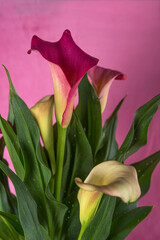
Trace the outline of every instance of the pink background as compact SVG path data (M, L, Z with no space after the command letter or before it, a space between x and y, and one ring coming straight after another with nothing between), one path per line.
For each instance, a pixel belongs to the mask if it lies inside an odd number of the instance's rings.
M99 65L110 68L122 71L127 75L127 81L115 81L112 86L109 96L108 104L103 116L103 119L108 116L122 97L129 94L121 109L119 115L119 120L117 132L117 139L120 145L126 135L130 127L136 109L160 92L160 1L153 0L149 1L142 0L84 1L45 1L41 0L19 1L18 0L6 1L0 0L0 63L3 63L9 70L15 87L18 93L30 107L38 100L45 95L53 93L52 79L48 65L38 54L27 55L27 51L30 47L31 37L36 34L43 39L51 41L56 41L60 38L63 31L67 28L71 30L73 37L78 45L88 53L100 59ZM156 169L153 176L150 190L146 196L140 201L140 205L155 205L154 209L147 219L137 227L126 240L155 240L160 239L160 187L159 185L160 177L159 173L160 169L160 164ZM148 145L144 147L132 157L128 159L128 163L140 160L151 154L159 149L160 135L160 109L156 114L149 129L148 140ZM4 69L0 65L0 112L6 119L8 110L8 82Z

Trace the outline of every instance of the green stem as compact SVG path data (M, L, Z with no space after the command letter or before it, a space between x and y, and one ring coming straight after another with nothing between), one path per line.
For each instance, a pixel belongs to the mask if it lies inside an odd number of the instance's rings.
M81 240L83 234L86 228L86 226L84 225L82 225L81 228L78 238L78 240Z
M53 146L49 148L48 151L49 158L50 160L51 168L53 176L55 175L56 166L55 161L54 147L55 146Z
M57 152L57 157L56 162L57 166L56 166L55 183L55 196L58 201L60 201L61 195L61 187L62 177L63 167L64 155L65 147L66 131L67 130L66 128L62 128L61 125L58 124L58 135Z

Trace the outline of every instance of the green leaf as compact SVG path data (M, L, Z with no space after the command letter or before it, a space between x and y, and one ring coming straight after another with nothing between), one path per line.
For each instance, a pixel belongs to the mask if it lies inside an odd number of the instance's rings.
M8 236L2 231L0 231L0 240L10 240Z
M17 203L16 198L10 191L9 185L8 183L8 179L7 177L0 168L0 185L1 205L0 209L3 211L5 211L15 214L17 214ZM6 166L8 166L8 164L6 160L4 159L0 160L6 164Z
M153 172L155 168L160 161L160 151L157 152L143 160L139 162L132 164L136 169L137 170L138 178L141 189L141 197L145 195L148 191L150 186L151 178Z
M7 196L6 191L2 183L0 181L0 211L10 212L10 206L9 205Z
M18 96L13 93L11 95L11 99L12 107L14 115L16 128L17 132L17 136L19 141L23 156L25 169L25 175L24 182L37 204L38 208L38 212L40 215L41 223L45 221L47 217L46 216L46 212L41 209L46 209L45 184L45 177L44 179L45 171L45 165L41 172L41 167L36 154L36 150L39 144L40 136L39 130L37 125L34 119L26 105Z
M22 181L24 178L24 172L23 161L20 149L19 143L17 137L10 126L8 122L0 116L0 127L2 131L5 142L6 145L9 153L15 170L17 174L21 179Z
M152 208L151 206L147 206L143 207L139 207L125 213L114 219L113 223L112 221L111 231L109 237L106 239L109 240L124 240L125 238L143 219L147 217L150 212L151 212Z
M136 111L132 125L125 139L116 156L116 159L119 161L123 162L131 155L137 151L143 146L147 143L147 138L148 128L151 121L153 117L157 110L160 103L160 94L151 99L151 100L141 107Z
M76 112L78 115L83 127L86 132L89 142L92 148L93 156L95 156L96 152L97 152L100 140L102 128L101 109L100 102L96 93L94 89L89 82L86 74L79 85L79 103L77 107Z
M0 161L0 167L3 171L11 180L15 188L16 193L18 201L18 208L20 220L24 231L24 233L26 240L41 240L39 239L49 240L49 238L45 230L40 224L38 220L37 211L37 206L31 195L28 190L24 184L2 161Z
M92 151L89 143L83 128L80 121L78 117L74 112L71 123L69 127L67 137L68 148L68 153L70 158L66 159L68 162L66 160L65 164L63 173L64 173L63 183L66 183L66 188L63 190L66 191L69 195L72 189L73 191L73 186L75 189L75 183L74 181L75 177L80 177L81 179L85 179L93 167L93 162ZM66 173L68 169L68 173L66 177L66 174Z
M66 206L61 203L56 201L49 190L49 186L48 185L50 181L51 177L51 173L50 169L46 166L41 154L40 135L39 129L30 111L24 102L16 95L12 93L11 98L15 121L17 132L18 139L21 147L24 159L25 164L25 177L24 182L37 204L38 208L38 215L41 223L45 226L48 221L48 225L51 236L55 228L57 231L61 228L66 210Z
M13 111L10 100L10 96L11 92L15 92L13 93L17 94L15 89L12 83L11 78L9 72L5 66L3 65L2 65L4 68L6 72L8 79L10 87L9 98L9 110L8 121L11 122L12 125L14 125L14 116Z
M106 121L103 127L102 132L101 141L99 149L96 155L96 164L98 164L104 161L111 160L113 160L117 152L118 148L117 142L116 141L115 136L117 124L117 113L121 106L125 98L123 98L119 103L110 117Z
M5 145L4 138L2 136L0 139L0 161L3 157L3 154Z
M84 232L82 236L82 240L90 239L95 240L106 240L110 232L111 222L112 224L112 219L116 201L116 198L114 197L109 196L105 195L103 198L103 200L94 218L91 222L87 228Z
M65 217L62 232L62 239L65 240L69 240L78 239L78 237L80 230L81 226L79 218L79 205L77 197L77 192L79 191L74 191L69 197L64 200L64 204L68 207L68 210Z
M17 232L18 233L23 236L24 236L24 233L20 222L18 217L15 215L8 213L0 211L0 216L4 217L8 222L8 223L12 225L12 226Z

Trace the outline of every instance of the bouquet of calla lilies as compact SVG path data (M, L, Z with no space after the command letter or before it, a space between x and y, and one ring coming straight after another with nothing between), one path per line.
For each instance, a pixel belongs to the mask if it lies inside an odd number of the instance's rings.
M122 145L118 147L115 136L117 121L117 114L125 98L121 100L111 115L102 126L102 114L106 106L109 89L114 80L125 80L126 76L121 72L97 66L98 60L81 50L73 40L69 30L65 30L60 40L52 43L42 40L36 36L33 36L29 53L37 51L48 61L53 80L54 95L45 96L29 109L16 92L7 69L4 65L10 85L9 98L9 110L8 119L0 118L0 218L0 239L6 240L122 240L152 211L152 206L138 207L138 200L148 192L152 174L160 159L160 151L142 160L131 165L126 165L125 160L147 143L147 134L149 125L160 104L160 95L156 96L136 111L131 127ZM11 170L3 156L5 146L7 147L15 172ZM11 193L8 183L8 178L12 181L16 194ZM79 97L78 104L74 107L75 96L77 92ZM53 115L55 111L56 123L53 124Z

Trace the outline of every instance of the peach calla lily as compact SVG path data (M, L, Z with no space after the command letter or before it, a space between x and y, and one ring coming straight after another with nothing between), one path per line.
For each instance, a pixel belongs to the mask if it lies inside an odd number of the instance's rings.
M123 80L126 79L126 76L122 73L118 71L109 69L107 69L97 66L95 66L88 71L88 75L91 81L91 83L95 89L98 97L99 97L101 105L101 112L103 113L104 110L106 105L109 91L110 87L112 83L115 79L119 80Z
M32 114L37 122L37 123L39 127L42 139L45 147L48 153L50 161L51 161L52 173L55 174L55 164L54 147L53 130L53 126L52 122L53 118L54 97L53 95L49 95L47 96L46 96L39 101L30 109Z
M37 37L38 36L33 36L31 44L31 50L27 52L29 53L33 50L39 51L44 58L48 60L52 75L53 81L55 101L55 106L56 118L63 128L67 127L70 121L72 114L74 102L75 94L81 79L88 70L97 64L98 61L99 60L91 56L86 53L77 46L73 40L71 34L69 30L65 30L61 38L58 42L51 43L51 42L44 41Z
M132 202L136 201L139 197L141 193L140 187L138 182L137 173L134 167L125 165L117 161L106 161L94 167L86 179L83 184L82 179L76 178L75 180L76 184L81 188L78 194L78 198L80 206L80 220L82 225L87 225L91 221L95 214L98 208L100 201L102 197L103 193L112 196L120 197L125 203Z

